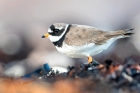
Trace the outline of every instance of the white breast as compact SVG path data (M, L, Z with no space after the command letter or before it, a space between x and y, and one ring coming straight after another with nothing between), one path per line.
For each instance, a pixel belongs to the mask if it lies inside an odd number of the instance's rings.
M118 38L113 38L109 40L108 41L108 42L104 44L100 45L96 45L95 43L88 44L83 46L70 46L65 43L64 42L62 47L56 47L58 51L62 53L67 55L68 56L75 58L81 58L89 56L93 56L99 53L108 48L111 43L117 39Z

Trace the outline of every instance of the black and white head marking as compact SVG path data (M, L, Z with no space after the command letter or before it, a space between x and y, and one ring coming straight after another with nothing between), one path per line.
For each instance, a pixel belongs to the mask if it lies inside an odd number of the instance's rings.
M49 30L48 31L49 34L53 36L61 36L61 35L65 30L66 28L67 30L67 24L66 27L56 27L53 25L51 25Z
M71 26L72 25L67 24L63 24L62 22L62 24L60 23L56 24L58 23L51 25L49 29L48 28L48 33L51 35L48 37L51 41L51 43L52 41L54 45L58 47L62 47L62 46L65 36L69 30Z

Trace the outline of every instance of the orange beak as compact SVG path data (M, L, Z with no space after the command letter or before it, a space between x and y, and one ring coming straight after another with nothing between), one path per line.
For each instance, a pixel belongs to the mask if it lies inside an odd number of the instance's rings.
M43 35L42 38L48 38L50 34L48 33L47 33Z

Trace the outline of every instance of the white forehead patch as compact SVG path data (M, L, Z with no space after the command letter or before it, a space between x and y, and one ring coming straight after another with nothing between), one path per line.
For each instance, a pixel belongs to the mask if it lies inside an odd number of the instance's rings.
M50 33L54 32L49 28L48 31Z

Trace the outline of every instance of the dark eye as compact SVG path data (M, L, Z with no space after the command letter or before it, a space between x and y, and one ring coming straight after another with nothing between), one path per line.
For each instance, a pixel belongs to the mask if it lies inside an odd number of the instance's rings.
M55 29L54 32L57 33L59 32L59 29Z

